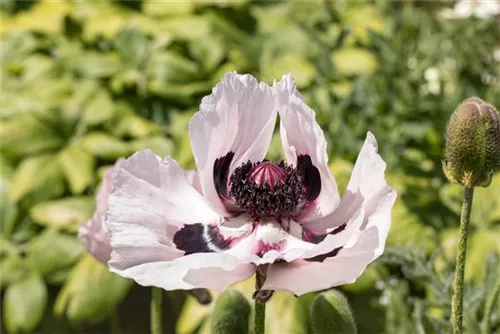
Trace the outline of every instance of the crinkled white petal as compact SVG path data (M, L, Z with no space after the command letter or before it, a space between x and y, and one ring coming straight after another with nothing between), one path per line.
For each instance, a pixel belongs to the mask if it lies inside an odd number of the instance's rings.
M102 263L107 263L110 258L111 252L111 247L107 228L104 221L104 215L107 208L109 194L111 190L112 182L117 170L124 159L119 159L115 164L115 165L107 169L104 176L96 197L96 210L91 220L79 227L78 238L82 242L89 252L95 258Z
M174 234L186 224L203 223L218 224L222 219L205 201L203 197L188 183L184 174L175 161L168 158L162 160L149 150L136 153L120 166L113 183L113 188L108 201L108 209L106 213L106 222L110 235L113 250L109 264L111 270L123 276L136 280L139 284L160 286L166 289L186 289L194 287L182 280L189 269L220 267L228 272L234 269L240 264L237 258L230 255L216 253L184 255L183 251L176 249L173 239Z
M235 73L228 73L219 84L214 87L211 94L203 98L199 112L194 115L190 122L189 129L191 143L198 171L202 191L213 207L218 213L225 216L229 215L214 186L214 163L216 159L224 156L231 151L235 154L229 169L229 177L235 168L247 161L259 161L263 159L269 147L276 120L276 110L273 95L270 87L266 83L258 82L252 75L239 75Z
M336 209L340 202L340 198L337 189L337 185L333 176L328 168L327 145L323 132L315 119L315 112L305 104L296 88L295 83L290 75L285 75L280 81L274 84L273 88L275 95L278 111L281 120L280 131L284 151L288 164L297 165L297 155L306 155L310 156L312 163L319 171L321 179L321 191L313 207L305 216L300 218L303 221L310 221L329 214Z
M371 132L369 132L356 161L349 183L338 208L331 215L309 222L305 226L310 230L320 234L339 226L348 221L359 208L363 207L367 215L373 210L373 205L377 205L379 200L388 193L394 191L387 183L384 175L386 164L378 153L377 143L375 138Z
M362 273L368 264L375 260L383 251L391 220L391 211L397 195L393 190L378 200L378 205L370 212L365 220L365 228L360 233L356 242L349 247L345 246L340 250L336 256L326 258L321 262L314 262L303 260L297 260L291 263L274 263L268 268L266 280L262 289L271 290L287 290L299 295L313 291L317 291L340 285L354 282Z

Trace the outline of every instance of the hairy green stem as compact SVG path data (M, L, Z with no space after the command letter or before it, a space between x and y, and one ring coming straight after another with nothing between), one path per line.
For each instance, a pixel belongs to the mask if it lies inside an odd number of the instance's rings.
M254 330L254 334L264 334L265 332L265 318L266 304L262 303L257 300L255 300L255 307Z
M498 300L498 298L500 294L500 283L497 283L493 289L493 291L488 298L486 302L485 310L482 325L482 334L489 334L491 333L490 322L491 315L495 304Z
M151 334L162 334L163 331L162 326L162 301L163 293L162 288L152 287L152 294L150 315L151 327Z
M454 334L463 334L463 328L462 324L463 320L463 291L464 273L467 247L468 227L470 219L471 210L473 199L474 188L466 186L464 190L464 196L460 221L459 235L459 239L456 264L455 272L455 276L453 284L453 292L451 304L452 308L452 312L451 316L452 320L452 328Z

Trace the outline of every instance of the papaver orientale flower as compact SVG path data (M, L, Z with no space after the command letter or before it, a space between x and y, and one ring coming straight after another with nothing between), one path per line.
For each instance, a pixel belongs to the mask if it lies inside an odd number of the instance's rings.
M189 125L189 133L198 173L186 175L174 159L159 157L149 150L139 151L119 165L108 202L106 221L111 237L112 255L108 264L111 270L142 285L160 287L167 290L201 288L224 290L229 284L251 277L258 269L262 282L257 286L263 291L288 290L298 295L355 281L367 265L382 253L391 221L391 210L397 194L384 180L385 163L377 153L375 136L368 132L343 199L338 195L336 182L329 169L324 134L315 120L315 112L304 103L291 77L287 75L271 87L249 75L229 73L201 103L199 112L194 115ZM273 133L278 113L280 117L280 132L286 161L277 163L264 160Z
M80 226L78 233L78 238L84 245L92 256L101 263L106 264L111 257L112 252L108 230L105 224L104 214L107 208L108 198L111 191L112 181L120 165L125 159L119 159L112 167L108 168L104 174L103 179L98 191L96 198L96 210L90 220L86 223ZM208 304L211 300L211 296L209 292L204 289L193 289L189 292L202 304ZM193 187L199 188L199 184L196 172L192 171L186 171L185 175Z

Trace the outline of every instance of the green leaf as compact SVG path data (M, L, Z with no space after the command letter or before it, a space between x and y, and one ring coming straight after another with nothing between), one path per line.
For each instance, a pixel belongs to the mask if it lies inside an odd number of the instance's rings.
M0 121L0 136L2 139L0 142L0 148L9 154L15 156L23 156L49 150L55 150L63 145L64 141L53 132L50 127L46 126L43 119L35 117L35 114L27 114Z
M35 269L44 276L69 267L79 259L85 251L83 246L75 236L64 234L54 229L50 228L43 231L43 232L30 241L27 246L28 256L28 260L31 264L31 267Z
M122 137L143 138L160 132L160 127L156 124L144 118L134 115L128 115L120 116L117 124L113 124L112 133L118 137Z
M374 56L369 52L363 49L359 48L345 48L336 51L333 53L331 59L339 73L345 76L358 75L365 74L369 74L373 73L376 69L378 65Z
M194 2L180 1L182 2L168 2L152 1L148 1L143 4L143 10L146 15L163 17L161 16L169 16L184 15L192 13L196 7L196 3Z
M1 220L0 229L3 236L8 239L14 230L19 211L17 206L10 198L11 179L14 172L13 168L9 165L5 159L0 154L0 181L1 185L0 190L1 201L0 212L0 222Z
M147 69L148 77L151 81L163 83L186 83L200 78L200 70L196 63L174 52L167 51L165 52L158 52L153 55L149 63Z
M85 53L77 60L76 69L78 73L85 77L90 78L106 78L111 76L121 70L123 66L121 62L118 54L114 53L99 53L90 51Z
M77 147L69 147L61 152L59 155L59 162L69 184L70 189L73 194L80 194L90 185L94 182L95 159L91 154L84 150Z
M65 284L58 295L54 308L55 315L66 315L70 322L75 323L80 323L84 322L93 323L97 323L110 316L127 294L133 282L123 278L109 271L107 267L94 259L91 255L87 255L75 266Z
M243 334L249 332L249 320L251 311L251 307L248 301L244 295L238 291L232 290L228 290L219 296L217 300L212 314L211 323L212 333L216 334L235 333L239 333Z
M91 99L86 105L83 110L83 121L86 125L93 126L98 125L102 123L111 119L115 114L115 106L109 93L106 90L102 89L93 95Z
M150 48L150 44L146 36L142 32L135 28L126 28L119 33L115 40L115 46L124 61L128 67L133 68L140 68L145 64L149 57L151 52Z
M352 311L345 296L337 290L330 290L320 294L314 300L311 310L311 320L314 333L321 334L334 333L355 334L357 331Z
M11 284L6 290L3 300L3 315L4 323L8 331L12 333L25 332L31 332L37 327L43 316L47 302L47 289L40 275L33 273L24 280Z
M30 211L30 215L34 221L40 224L52 227L58 229L62 229L72 231L78 230L79 226L90 219L95 209L95 199L92 197L70 197L41 203L40 203L32 207Z
M128 144L106 133L102 132L94 132L87 135L80 139L80 143L82 147L96 157L114 160L118 159L118 158L127 156L131 153Z
M174 146L171 140L167 138L158 136L159 137L153 137L137 140L130 142L133 151L138 151L146 149L150 149L159 156L164 157L168 155L171 155L174 150Z
M272 83L275 80L279 80L283 74L290 72L296 82L298 88L304 88L309 86L312 82L316 74L316 70L310 61L303 57L292 54L287 54L274 58L271 62L262 64L262 72L261 76L262 80Z
M29 267L27 261L17 253L12 252L6 256L2 256L1 277L0 284L2 289L9 285L19 281L24 278L29 271ZM6 241L1 240L2 244Z
M27 195L32 193L34 202L49 199L58 196L63 193L64 189L63 176L61 169L56 157L51 155L40 155L42 156L29 157L23 160L16 170L11 186L10 195L13 201L18 201Z

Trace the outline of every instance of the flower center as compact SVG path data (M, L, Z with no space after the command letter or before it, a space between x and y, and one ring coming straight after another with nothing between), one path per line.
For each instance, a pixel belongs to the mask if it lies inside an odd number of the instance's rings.
M249 214L256 219L267 217L272 217L278 219L289 217L295 213L298 205L304 196L304 189L302 179L297 170L291 166L287 166L283 161L277 164L266 161L254 163L249 161L235 169L230 178L230 194L235 200L240 209Z

